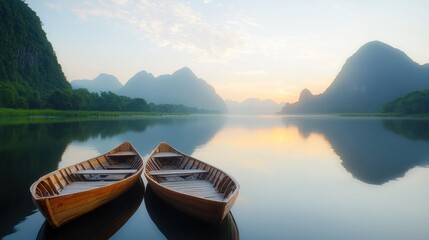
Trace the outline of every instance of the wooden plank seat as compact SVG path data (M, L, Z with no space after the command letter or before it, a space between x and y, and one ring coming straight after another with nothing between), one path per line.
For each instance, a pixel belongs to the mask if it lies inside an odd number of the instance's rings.
M121 169L117 170L107 169L102 169L98 170L82 170L72 173L75 175L114 175L118 174L120 175L127 174L132 174L137 172L137 169Z
M101 169L99 170L81 170L74 173L73 174L73 175L77 175L82 176L83 179L87 181L117 181L121 180L134 173L138 170L134 169L122 169L114 170L110 169L110 170Z
M137 153L130 151L122 151L120 152L119 152L108 154L105 156L114 157L122 157L137 156Z
M113 183L114 182L110 182L100 181L96 182L92 181L93 182L73 182L67 185L60 191L60 195L68 194L93 189L100 187L109 185Z
M110 169L132 169L132 168L131 164L116 164L114 165L108 165L104 166L105 168L109 170Z
M203 169L175 169L171 170L169 169L167 170L154 170L149 172L150 175L155 176L186 176L194 174L207 173L208 173L208 171Z
M162 185L172 190L191 195L193 195L197 196L214 200L218 200L220 201L224 199L223 195L217 192L212 183L206 180L196 180L192 181L180 181L168 182L168 181L160 183Z
M160 152L153 154L152 157L157 158L162 158L177 157L182 157L182 155L177 153L171 152Z

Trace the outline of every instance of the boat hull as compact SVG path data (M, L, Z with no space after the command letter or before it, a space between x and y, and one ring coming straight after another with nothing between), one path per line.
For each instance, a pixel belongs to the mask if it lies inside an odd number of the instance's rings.
M113 200L122 194L135 184L141 178L141 174L143 170L143 165L140 154L127 142L116 148L121 148L121 146L126 145L133 149L138 159L137 168L133 174L117 181L80 181L74 182L70 176L77 177L73 175L73 171L78 173L78 170L87 170L83 167L87 164L94 167L96 163L88 163L89 161L98 162L102 167L101 159L104 155L77 164L66 168L57 170L42 177L30 187L33 202L44 216L49 224L55 228L59 227L66 223L95 209ZM95 184L101 183L100 186L75 191L71 193L61 194L61 190L74 183ZM48 196L41 196L42 189ZM83 179L81 176L79 180Z
M125 180L126 181L96 189L79 193L69 194L71 195L60 196L53 198L37 200L32 200L45 217L48 222L51 226L58 227L101 206L113 200L129 189L140 177L140 175Z
M220 170L199 160L190 157L176 150L165 143L161 143L148 158L146 165L145 174L148 184L156 195L161 199L173 207L187 214L204 221L213 224L220 224L232 207L238 196L238 191L239 187L235 180ZM200 168L186 168L186 170L192 169L195 170L207 170L207 175L198 180L209 181L213 183L213 186L218 193L224 191L230 193L225 195L223 199L212 199L200 196L197 194L189 194L164 186L158 181L159 179L151 175L151 169L150 162L155 153L161 152L165 152L172 151L172 152L181 154L184 158L191 159L192 164L183 164L185 165L200 166ZM227 183L234 184L234 190L228 191L226 186L227 184L222 185L221 183ZM216 179L216 175L219 179L221 175L225 179L221 180ZM229 181L224 181L228 178Z
M209 224L174 208L158 197L149 185L146 189L144 201L149 216L158 228L167 239L211 239L234 240L239 240L239 230L231 211L226 215L221 224L217 225Z
M225 217L228 213L233 205L238 195L238 193L233 196L228 202L218 201L213 201L189 195L176 192L162 186L156 183L151 180L147 180L149 185L157 196L164 201L175 208L194 217L213 224L220 224Z
M139 179L132 187L115 199L82 216L58 228L52 228L47 221L41 227L37 236L37 240L50 239L75 240L90 239L109 239L127 223L137 210L142 202L145 188L142 179Z

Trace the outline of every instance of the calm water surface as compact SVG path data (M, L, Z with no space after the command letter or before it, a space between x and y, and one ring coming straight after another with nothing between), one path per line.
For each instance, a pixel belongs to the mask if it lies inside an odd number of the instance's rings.
M429 203L429 121L425 120L373 118L355 118L328 116L185 116L178 117L131 118L127 119L33 123L19 123L15 120L0 122L0 179L3 187L0 196L0 238L9 239L188 239L229 239L238 233L241 239L429 239ZM43 217L32 204L28 188L39 177L53 170L96 156L109 150L124 141L131 141L144 157L161 141L168 142L180 150L221 168L235 177L241 186L239 196L228 218L219 226L211 227L171 209L156 197L144 180L117 200L57 230L51 229L45 222Z

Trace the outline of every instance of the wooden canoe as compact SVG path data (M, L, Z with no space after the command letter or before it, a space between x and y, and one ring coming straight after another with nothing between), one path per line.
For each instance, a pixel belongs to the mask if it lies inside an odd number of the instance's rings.
M49 224L53 227L59 227L67 222L93 210L98 207L109 202L119 196L136 183L140 178L143 168L143 163L141 155L138 152L130 143L125 142L105 154L99 156L65 168L54 171L42 177L31 185L30 190L33 202L44 216Z
M191 157L175 149L166 143L160 143L153 151L148 158L145 167L144 173L149 185L157 196L162 199L167 203L179 210L204 221L214 224L220 224L228 213L238 196L239 188L239 184L230 176L223 171L204 162Z
M46 220L38 232L37 240L50 240L55 239L67 240L102 239L111 239L128 221L134 214L140 206L143 199L145 186L141 177L133 186L117 198L106 204L58 228L52 228Z
M156 226L166 239L199 239L210 240L214 239L231 240L236 240L240 239L238 227L231 211L225 217L221 224L217 225L213 225L199 220L174 208L157 197L149 185L146 189L144 199L145 205L149 216Z

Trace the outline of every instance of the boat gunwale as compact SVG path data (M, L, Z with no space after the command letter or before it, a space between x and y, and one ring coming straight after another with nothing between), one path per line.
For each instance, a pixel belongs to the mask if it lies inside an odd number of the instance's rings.
M162 142L158 144L158 145L150 154L146 161L145 166L145 170L144 172L146 179L150 179L151 181L164 189L168 190L181 195L184 196L190 196L199 199L211 202L224 203L228 203L234 196L238 194L240 186L236 180L229 174L223 170L220 169L212 165L200 160L186 154L180 151L173 147L169 144L165 142ZM182 155L183 156L188 157L192 159L207 165L210 167L215 169L223 173L231 179L234 183L236 187L228 196L222 200L219 200L202 197L197 195L180 192L167 187L161 184L154 179L146 169L146 165L148 161L151 161L152 156L157 152L154 152L158 149L161 144L165 144L167 145L177 153Z
M52 171L44 175L34 182L30 187L30 191L32 196L34 200L39 201L58 198L75 194L79 194L96 190L107 188L120 183L126 181L135 177L135 175L141 175L144 169L144 159L134 146L130 142L124 142L119 145L111 149L105 153L78 163L73 164L63 168ZM110 152L118 148L127 143L128 143L137 154L137 157L141 158L142 166L136 172L123 179L115 181L111 181L111 184L107 184L107 185L75 192L63 194L58 194L51 196L45 196L41 197L36 194L36 189L39 183L40 183L49 177L62 170L67 169L92 160L110 154ZM88 181L75 181L78 182L90 182Z

